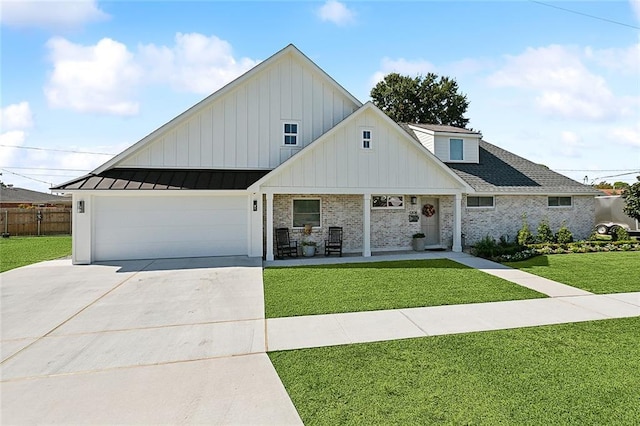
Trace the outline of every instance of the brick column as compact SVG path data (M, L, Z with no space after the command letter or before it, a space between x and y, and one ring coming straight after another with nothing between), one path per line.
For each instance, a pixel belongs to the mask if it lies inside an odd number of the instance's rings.
M462 203L462 196L460 193L456 193L455 196L453 209L454 211L453 237L452 252L462 252L461 235L461 225Z

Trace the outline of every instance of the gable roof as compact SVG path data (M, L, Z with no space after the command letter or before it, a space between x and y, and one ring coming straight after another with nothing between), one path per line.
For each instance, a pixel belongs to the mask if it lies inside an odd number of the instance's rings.
M51 189L58 190L179 190L183 189L198 190L243 190L268 173L268 170L239 170L191 169L151 169L129 168L115 168L96 174L89 174L58 186Z
M370 101L368 101L357 110L321 136L285 161L253 184L249 189L255 191L259 190L260 186L279 174L291 165L305 157L305 154L311 151L355 121L363 114L367 111L372 111L378 115L382 120L392 127L398 129L400 135L404 136L406 141L410 143L420 151L447 175L460 186L460 188L472 193L473 189L469 184L450 169L437 157L420 143L416 136L409 132L397 123L390 118Z
M117 165L119 162L140 150L164 132L179 122L186 119L211 105L211 104L260 72L273 64L286 55L291 54L317 71L323 76L346 97L359 107L363 104L321 68L305 55L293 44L290 44L284 48L235 79L204 99L149 134L139 141L94 170L92 174L99 174Z
M479 163L446 163L450 168L473 187L477 192L486 193L525 193L548 194L570 194L601 195L601 192L587 185L582 184L551 170L546 166L534 163L526 159L482 140L480 142Z
M70 203L71 199L67 197L61 196L20 188L0 185L0 202L5 203L23 203L27 204L36 203L49 203L53 204L64 203Z

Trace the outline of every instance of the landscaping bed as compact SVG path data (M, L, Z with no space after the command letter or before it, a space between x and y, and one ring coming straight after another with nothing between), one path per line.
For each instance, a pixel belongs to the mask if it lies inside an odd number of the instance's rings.
M304 423L310 425L363 424L597 424L635 425L640 417L640 375L633 373L640 370L640 348L638 344L639 317L529 328L465 334L269 353L270 357Z
M265 306L267 318L321 314L378 310L524 299L547 297L536 292L447 259L434 260L418 260L293 267L273 267L264 269Z

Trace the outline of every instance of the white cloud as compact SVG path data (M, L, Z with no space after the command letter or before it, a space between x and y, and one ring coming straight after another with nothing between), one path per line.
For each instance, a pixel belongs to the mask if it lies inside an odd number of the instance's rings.
M24 101L17 104L11 104L4 108L0 109L0 128L2 131L15 130L23 130L33 126L33 119L31 110L28 102Z
M636 20L640 22L640 0L629 0L630 6L635 15L636 19Z
M67 108L82 112L94 112L118 115L136 115L139 107L137 102L131 100L133 90L141 78L141 71L125 45L108 38L101 39L96 45L88 46L73 43L61 38L52 38L47 43L53 65L53 71L44 90L49 104L56 108Z
M5 0L0 3L0 22L5 25L16 27L39 27L59 29L79 26L85 23L108 19L109 15L102 11L98 6L96 0L69 0L65 1L51 0Z
M582 139L577 133L570 131L562 131L560 137L561 135L561 146L559 147L562 154L568 157L581 157L584 150L585 145L582 141Z
M0 134L0 146L0 155L3 165L10 164L18 154L18 149L14 147L22 146L26 138L26 132L22 130L12 130Z
M590 60L595 62L605 68L613 70L625 75L638 75L640 72L640 43L624 48L594 49L587 47L585 50L585 57Z
M408 60L403 58L395 59L391 59L385 56L381 61L380 70L376 71L371 78L371 84L372 86L383 80L384 76L390 73L396 73L413 76L422 75L435 71L435 66L429 62L421 59L413 60Z
M196 33L187 34L177 33L175 37L175 43L173 47L150 45L143 45L139 47L140 61L152 80L160 83L169 82L175 89L208 95L256 65L258 61L247 58L234 59L231 45L226 41L214 36L209 37Z
M640 125L637 125L636 128L628 127L624 127L614 128L611 132L611 140L622 145L625 145L635 147L640 147Z
M335 0L328 0L323 6L318 9L318 16L323 21L328 21L340 26L343 26L355 22L355 12L349 9L345 4Z
M625 107L613 95L604 78L591 72L583 63L579 50L568 47L554 45L540 48L529 48L519 56L507 56L505 66L490 76L487 82L496 87L513 87L533 90L538 94L535 99L536 105L546 114L568 118L596 120L608 118L623 113Z

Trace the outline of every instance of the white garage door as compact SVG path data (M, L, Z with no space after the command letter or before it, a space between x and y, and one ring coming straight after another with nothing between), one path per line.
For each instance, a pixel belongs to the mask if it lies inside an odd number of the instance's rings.
M248 211L248 200L246 196L206 197L168 196L118 197L95 197L94 260L113 260L211 256L248 255L247 229Z

